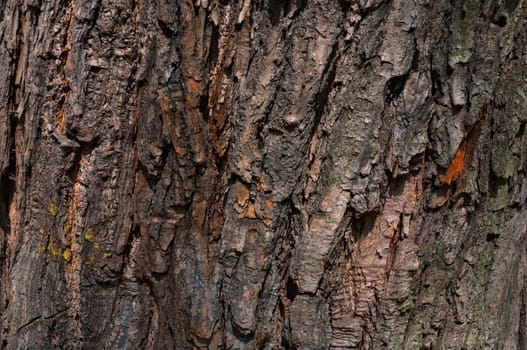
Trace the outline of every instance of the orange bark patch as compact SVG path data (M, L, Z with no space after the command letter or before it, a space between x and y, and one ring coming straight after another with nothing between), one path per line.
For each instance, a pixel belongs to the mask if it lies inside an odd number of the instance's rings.
M194 108L198 108L199 106L200 87L200 83L198 82L193 79L188 79L186 83L186 89L188 94L187 97L187 101L190 107Z
M263 201L263 210L264 224L269 227L272 223L273 211L273 203L271 198L270 197L266 197Z
M165 97L163 97L159 99L159 104L162 112L166 113L170 111L171 110L171 106L170 101Z
M480 126L486 115L488 106L484 105L481 110L475 123L469 127L467 129L464 133L464 137L458 148L446 173L440 177L440 181L448 185L457 180L461 174L471 162L475 149L475 145L479 137L480 131Z
M466 146L464 140L456 152L452 161L450 165L445 174L441 176L441 182L449 185L458 178L461 173L464 169L466 165L465 148Z
M243 207L246 203L249 198L250 193L248 188L247 188L244 184L240 183L235 187L235 191L234 195L236 203L239 207Z
M64 106L62 106L60 113L60 117L59 124L61 133L64 133L65 129L65 117Z
M207 210L208 203L205 201L199 201L201 202L194 203L193 207L192 216L192 227L201 231L203 227L203 223L204 223Z
M174 146L175 151L177 155L182 156L186 155L187 151L186 148L179 146Z
M256 217L254 204L252 203L250 203L246 211L245 216L246 218L255 219Z

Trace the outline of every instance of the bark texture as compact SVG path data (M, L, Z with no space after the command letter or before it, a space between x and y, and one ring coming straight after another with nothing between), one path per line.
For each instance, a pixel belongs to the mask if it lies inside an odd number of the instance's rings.
M3 349L527 349L526 283L527 261L527 132L527 4L522 0L339 0L47 0L3 0L0 5L0 331Z

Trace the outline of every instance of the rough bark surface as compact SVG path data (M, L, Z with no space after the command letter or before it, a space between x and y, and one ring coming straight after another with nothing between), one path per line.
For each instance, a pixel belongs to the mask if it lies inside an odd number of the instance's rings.
M526 349L527 193L527 6L523 0L409 0L158 0L0 0L0 329L2 349Z

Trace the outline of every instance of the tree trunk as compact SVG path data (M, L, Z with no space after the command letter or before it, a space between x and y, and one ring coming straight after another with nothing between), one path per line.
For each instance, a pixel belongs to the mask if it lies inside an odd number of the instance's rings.
M527 5L521 0L414 1L396 0L171 0L149 1L123 0L6 0L0 2L0 296L2 349L527 349L526 283L527 187Z

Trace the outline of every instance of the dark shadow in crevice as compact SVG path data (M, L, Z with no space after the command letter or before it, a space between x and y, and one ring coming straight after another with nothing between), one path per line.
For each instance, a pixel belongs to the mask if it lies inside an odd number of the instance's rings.
M9 154L8 165L3 171L0 177L0 228L6 235L10 229L10 220L9 213L12 201L14 196L16 184L15 180L16 174L16 150L14 138L16 131L16 122L11 122L11 132L10 134L11 142Z
M378 214L377 212L367 212L356 218L352 218L351 227L351 231L353 239L357 241L366 236L373 230L374 224Z
M295 281L290 277L289 277L287 281L286 288L286 295L288 299L292 302L293 302L299 292L299 289Z
M504 27L507 25L507 15L506 17L503 13L495 18L493 18L492 23L493 23L498 26L503 28Z
M0 178L0 229L5 233L9 232L10 228L10 223L9 212L14 193L15 186L14 175L12 167L8 167L4 172Z
M276 26L280 24L280 21L285 12L285 10L289 5L289 0L281 1L283 0L269 0L268 10L270 21L273 26Z
M390 105L392 101L398 98L404 89L406 82L408 78L408 74L404 74L406 75L391 77L387 82L385 86L384 92L385 106Z

